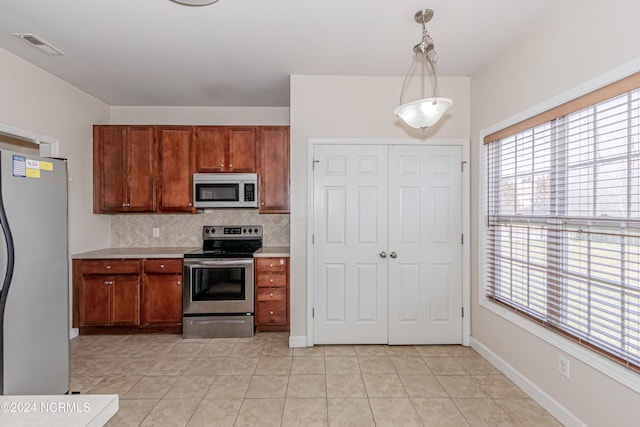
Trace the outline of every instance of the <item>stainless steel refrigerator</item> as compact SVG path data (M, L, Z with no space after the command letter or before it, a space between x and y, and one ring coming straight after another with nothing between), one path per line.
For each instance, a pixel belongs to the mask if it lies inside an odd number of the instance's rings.
M0 150L0 220L2 231L0 235L0 379L0 394L9 395L63 394L69 392L69 306L67 164L64 160L52 159Z

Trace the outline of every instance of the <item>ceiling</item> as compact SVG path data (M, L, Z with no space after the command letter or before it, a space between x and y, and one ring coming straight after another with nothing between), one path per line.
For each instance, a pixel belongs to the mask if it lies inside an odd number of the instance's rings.
M405 75L411 61L413 46L420 41L422 27L413 20L414 13L423 8L433 9L436 15L426 27L434 40L439 59L437 72L442 76L468 76L515 40L552 7L552 0L226 0L202 7L184 6L168 0L1 0L0 5L0 46L66 81L112 106L230 106L289 107L289 75L365 75L370 76ZM11 34L33 33L63 52L65 56L47 56Z

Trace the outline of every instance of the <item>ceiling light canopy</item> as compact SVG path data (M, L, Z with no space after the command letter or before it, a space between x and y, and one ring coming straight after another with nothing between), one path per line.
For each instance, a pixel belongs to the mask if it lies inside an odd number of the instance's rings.
M403 120L411 127L424 130L436 124L453 103L452 99L438 97L438 81L435 66L437 59L433 41L426 29L425 24L430 21L433 16L433 11L429 9L422 9L415 14L414 18L422 27L422 41L412 49L415 55L403 82L400 97L400 104L394 111L395 115ZM403 103L404 95L409 82L413 77L416 68L420 68L420 85L422 98L414 101ZM432 87L431 97L425 97L425 88ZM432 74L432 81L428 82L428 74Z
M173 1L173 2L189 6L203 6L215 3L220 0L170 0Z

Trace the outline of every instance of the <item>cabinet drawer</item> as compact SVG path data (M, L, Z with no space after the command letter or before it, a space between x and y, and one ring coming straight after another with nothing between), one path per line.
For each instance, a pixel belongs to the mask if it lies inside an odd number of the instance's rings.
M259 288L257 292L257 301L286 301L286 288Z
M288 258L265 258L259 257L255 259L256 269L258 272L277 271L287 271Z
M144 273L153 273L157 274L168 273L182 273L182 267L183 263L181 259L144 259Z
M139 273L139 259L133 259L127 260L119 259L103 259L99 260L82 260L80 271L84 274L120 274Z
M274 274L268 273L266 274L262 273L258 273L256 280L257 287L286 287L287 277L285 273L272 273Z
M285 302L259 302L257 304L256 322L260 324L286 324L287 320L287 311Z

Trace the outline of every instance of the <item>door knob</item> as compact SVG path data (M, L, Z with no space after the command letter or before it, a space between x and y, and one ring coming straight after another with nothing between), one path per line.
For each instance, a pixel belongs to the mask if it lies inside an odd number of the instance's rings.
M397 258L397 253L395 252L391 252L390 255L390 257L394 259Z
M384 251L383 251L379 253L379 256L382 258L386 258L387 256L386 252Z

